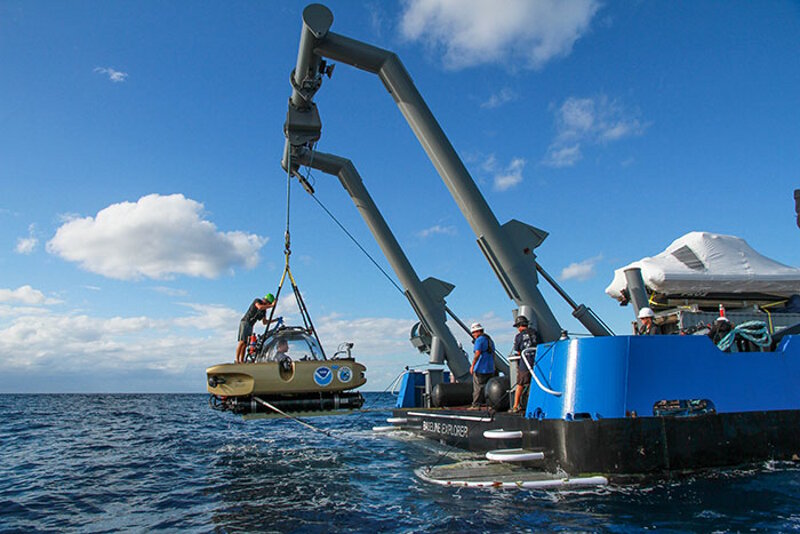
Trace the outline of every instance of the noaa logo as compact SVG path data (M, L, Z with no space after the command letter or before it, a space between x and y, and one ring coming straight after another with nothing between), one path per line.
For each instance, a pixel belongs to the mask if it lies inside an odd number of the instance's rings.
M352 378L352 371L347 367L341 367L338 372L338 378L340 382L345 383L349 382Z
M319 367L314 371L313 378L314 382L320 386L326 386L330 384L333 378L333 372L327 367Z

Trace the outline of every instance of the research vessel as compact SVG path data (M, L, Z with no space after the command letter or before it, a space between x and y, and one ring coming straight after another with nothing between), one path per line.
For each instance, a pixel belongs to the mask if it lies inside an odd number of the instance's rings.
M572 300L537 260L536 249L548 235L546 231L517 220L499 222L396 54L331 31L333 16L327 7L315 3L304 9L297 63L292 73L282 166L310 192L314 189L298 170L304 165L338 177L353 200L400 281L404 293L420 321L411 332L411 343L430 358L427 370L406 372L389 426L414 431L423 436L485 454L486 461L418 470L421 479L447 485L545 487L574 484L602 484L615 477L667 476L684 471L762 461L799 459L800 445L800 338L792 312L778 314L766 305L783 306L800 290L800 278L788 278L789 295L769 289L750 290L734 279L720 292L722 277L703 279L712 266L703 262L704 251L678 247L667 254L701 281L712 282L711 288L698 289L687 277L688 290L661 292L657 284L644 282L642 266L625 269L618 295L637 312L653 306L658 324L675 335L637 336L616 334L589 308ZM313 97L333 71L332 60L378 75L421 144L473 231L479 249L515 307L508 322L521 315L534 322L543 339L532 358L533 379L523 414L508 414L508 392L515 379L516 362L495 353L495 363L500 375L486 385L491 404L483 410L466 411L464 397L471 387L468 358L450 330L450 323L466 328L445 302L454 285L431 276L421 281L373 201L353 161L343 156L319 152L314 146L321 136L321 118ZM749 317L746 322L762 321L767 332L748 350L723 350L696 327L709 317L713 324L727 305L727 320ZM573 315L589 332L590 338L569 338L537 287L542 278L569 304ZM732 334L754 337L743 328Z

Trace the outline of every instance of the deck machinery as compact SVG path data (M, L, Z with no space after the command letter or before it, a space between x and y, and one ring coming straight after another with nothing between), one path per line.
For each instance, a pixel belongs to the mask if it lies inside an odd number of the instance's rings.
M321 134L321 118L313 99L325 75L332 75L331 59L378 75L421 144L477 238L477 245L516 308L512 313L534 320L545 342L537 348L533 382L524 416L497 411L473 412L431 406L432 390L443 381L444 371L408 372L391 422L429 437L500 458L505 457L536 463L542 471L577 476L593 472L615 477L668 474L689 469L734 465L769 459L792 460L800 453L800 336L786 335L766 352L722 353L706 336L615 336L589 308L570 299L537 262L534 252L548 233L516 220L500 224L395 53L329 31L334 17L327 7L315 3L304 8L297 64L291 75L292 90L284 131L287 138L281 165L312 190L297 169L304 164L337 176L354 201L404 288L404 292L420 321L414 345L430 355L430 364L446 364L458 382L469 382L468 360L446 324L447 308L445 298L455 286L432 277L421 282L365 188L351 160L313 150ZM565 340L560 325L538 289L539 273L572 306L573 314L593 337ZM501 372L508 373L510 367L500 355L495 359Z

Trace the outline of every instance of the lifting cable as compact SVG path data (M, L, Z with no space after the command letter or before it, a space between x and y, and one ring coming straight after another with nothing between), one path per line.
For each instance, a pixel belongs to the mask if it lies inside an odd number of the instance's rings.
M275 302L277 302L283 287L283 285L288 275L291 287L296 299L303 322L306 331L312 334L316 340L324 358L325 352L296 282L292 274L290 266L291 247L290 224L291 179L292 178L291 151L287 152L287 178L286 201L286 215L285 246L284 250L285 258L285 264L275 297ZM270 307L270 312L267 324L267 330L272 322L276 306Z
M360 250L384 276L402 295L406 293L385 270L380 265L347 229L333 214L314 193L309 192L309 194L322 209L331 219ZM462 329L469 335L470 331L468 327L461 321L449 307L445 305L445 310L448 315L455 320ZM307 180L312 177L310 169L309 168L306 178Z
M339 227L361 251L399 292L404 294L403 290L366 250L350 232L346 228L328 209L317 197L314 193L309 193L310 195L325 212Z
M322 209L331 219L384 276L401 294L405 295L405 292L386 271L347 229L312 191L308 191L309 194ZM471 336L469 328L466 325L446 304L445 311L462 329L468 336ZM312 176L310 167L309 167L305 178L310 183ZM501 359L505 361L504 357L495 350L495 355L500 355Z

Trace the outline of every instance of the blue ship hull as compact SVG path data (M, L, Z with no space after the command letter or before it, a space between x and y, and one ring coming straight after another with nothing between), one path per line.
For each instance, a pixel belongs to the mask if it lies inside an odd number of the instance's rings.
M566 340L540 345L536 359L536 375L542 387L532 384L525 416L458 409L397 409L394 415L408 418L406 425L429 437L478 452L507 447L520 447L545 453L542 467L549 471L562 470L571 475L594 473L623 476L656 475L714 467L732 466L768 460L799 460L800 449L800 336L785 336L774 352L722 353L704 336L620 336ZM521 430L521 439L504 441L485 439L484 430Z
M547 393L533 383L528 402L526 417L570 419L589 417L595 419L653 415L654 405L660 401L708 399L718 413L800 409L800 336L785 336L774 352L752 352L722 353L706 336L616 336L614 337L575 339L540 345L537 356L537 376L546 387L561 393L559 397Z

